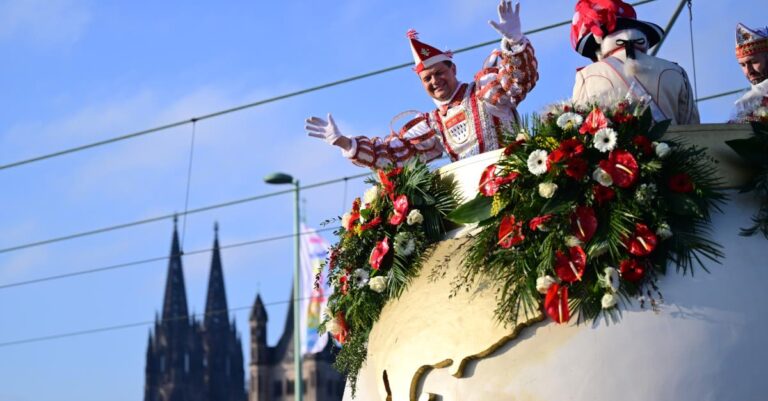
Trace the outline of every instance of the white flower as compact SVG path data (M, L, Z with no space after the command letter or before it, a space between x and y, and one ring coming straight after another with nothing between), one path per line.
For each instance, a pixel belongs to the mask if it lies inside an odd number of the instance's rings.
M525 130L526 129L520 129L520 130L515 139L517 141L526 141L530 140L530 136L529 135Z
M578 237L574 236L567 236L565 239L565 243L568 248L580 246L579 247L583 245L583 243Z
M395 253L404 256L409 256L414 252L416 244L415 240L413 236L407 232L401 232L396 235L394 243L394 248Z
M326 331L331 333L332 335L336 336L341 333L342 329L342 326L340 325L335 317L332 317L325 325Z
M603 309L608 309L612 308L616 305L618 301L618 297L614 294L609 292L610 293L605 293L601 300L601 304Z
M341 224L345 229L348 227L349 221L351 217L351 214L348 212L343 215L341 220Z
M616 145L617 137L616 131L611 128L605 128L600 129L596 132L593 141L593 146L598 150L603 153L608 152L614 149Z
M368 284L369 277L369 273L362 269L356 269L353 273L352 277L352 281L356 288L362 288Z
M541 197L548 199L553 197L558 187L555 183L548 182L538 184L538 192Z
M418 209L412 209L407 216L406 220L408 225L410 225L421 224L424 220L423 216Z
M671 151L671 149L668 144L667 144L663 142L657 142L659 143L654 143L655 147L655 152L657 156L661 159L663 159L667 157Z
M658 227L656 231L656 235L662 240L665 240L672 237L673 236L673 232L671 230L670 226L666 223L661 223Z
M603 283L605 287L610 289L612 292L616 292L619 288L620 284L619 279L619 273L617 269L612 267L606 267L604 270Z
M549 288L553 284L557 281L552 277L548 275L537 277L536 284L536 288L538 292L542 294L546 294Z
M371 278L368 284L371 289L372 290L378 293L382 293L386 288L387 284L387 278L383 276L377 276L372 278Z
M379 190L378 186L373 186L364 192L363 200L364 204L372 204L379 196Z
M606 187L610 187L613 183L611 175L601 168L597 168L593 173L593 179L601 185Z
M538 176L547 172L547 161L548 153L544 150L534 150L529 156L527 160L527 164L529 171L533 174Z
M580 127L583 122L583 117L576 113L570 112L566 112L558 117L556 123L561 129L566 130L572 129L576 127Z

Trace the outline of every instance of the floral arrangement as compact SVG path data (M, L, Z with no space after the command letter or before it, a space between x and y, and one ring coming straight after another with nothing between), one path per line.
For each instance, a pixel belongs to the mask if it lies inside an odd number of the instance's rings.
M442 239L446 230L445 218L458 204L454 182L429 171L427 165L414 160L399 168L377 171L369 182L374 185L365 192L363 199L354 199L351 211L342 216L340 229L335 232L339 240L331 249L327 265L329 269L328 278L335 291L328 300L327 315L323 323L324 329L330 332L342 346L336 360L335 368L347 376L354 392L357 375L366 357L366 344L370 331L388 300L398 297L419 270L425 251L429 245Z
M593 321L602 315L616 321L620 304L645 295L653 306L661 295L655 283L658 276L665 273L668 262L674 262L685 274L704 258L716 261L722 256L719 245L708 239L710 210L726 199L714 177L713 164L703 151L674 140L660 141L670 122L654 123L645 103L625 100L610 106L592 105L588 107L560 104L552 107L545 115L533 118L532 127L524 127L503 153L498 162L485 170L480 181L478 197L459 208L449 217L459 223L478 222L480 229L472 239L465 257L465 269L458 281L466 286L481 274L500 284L496 314L501 321L515 323L521 316L532 316L541 310L557 323L566 323L575 315L578 322Z
M748 164L756 169L758 173L755 176L746 186L741 189L742 192L755 192L760 199L761 204L757 212L752 219L754 224L748 228L742 229L741 235L748 236L754 235L760 232L768 239L768 116L763 122L752 122L753 134L750 138L727 141L725 142L744 159Z
M768 124L768 96L763 96L761 97L737 106L737 111L733 122L748 123L757 123Z

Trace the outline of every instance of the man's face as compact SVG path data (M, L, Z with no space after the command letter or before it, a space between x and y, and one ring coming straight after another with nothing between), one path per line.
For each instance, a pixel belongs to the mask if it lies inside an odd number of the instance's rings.
M740 65L745 76L752 84L757 84L767 79L768 79L768 52L763 52L740 58L737 59L739 64Z
M419 75L422 84L428 95L437 100L442 101L447 101L454 92L458 84L456 77L456 68L453 63L450 67L443 62L440 62L432 66L421 71Z

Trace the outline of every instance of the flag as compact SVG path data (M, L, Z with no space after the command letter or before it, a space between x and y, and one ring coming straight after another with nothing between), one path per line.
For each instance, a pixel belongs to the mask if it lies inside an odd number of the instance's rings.
M302 293L300 297L301 315L302 354L319 352L325 347L328 340L328 335L319 336L318 327L322 319L322 313L332 290L328 284L327 272L321 268L328 255L330 244L313 229L301 223L300 251L301 285ZM319 273L319 280L314 280Z

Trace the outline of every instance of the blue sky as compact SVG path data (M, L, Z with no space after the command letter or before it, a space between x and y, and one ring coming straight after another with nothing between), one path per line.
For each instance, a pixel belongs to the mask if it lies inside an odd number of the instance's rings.
M412 2L401 1L269 2L263 1L183 2L43 0L11 1L0 1L0 87L4 90L0 100L0 164L188 118L409 61L410 54L404 32L415 27L423 40L440 48L460 48L496 38L486 21L495 17L495 1L452 0ZM303 119L331 111L346 134L386 134L391 116L408 109L428 110L433 106L410 69L401 70L198 123L189 204L192 208L280 190L262 183L262 176L277 170L291 173L307 184L364 172L341 158L338 151L303 134ZM0 248L184 210L191 125L1 172ZM143 394L147 326L69 338L0 348L0 399L7 401L46 400L140 400ZM167 263L157 262L96 274L0 290L0 342L150 320L161 307ZM169 254L172 222L168 220L95 236L0 254L0 285ZM739 20L752 26L768 24L764 1L696 1L693 8L700 97L748 86L733 57L734 27ZM251 306L258 289L267 303L288 299L293 243L287 240L222 251L229 307ZM292 198L284 196L189 216L186 224L184 248L189 251L211 247L214 221L219 221L222 245L291 233ZM519 109L528 114L570 95L575 69L587 62L570 49L566 26L531 36L540 64L540 82ZM358 180L305 191L307 224L317 227L322 220L336 216L366 187ZM574 1L522 2L524 30L570 19ZM210 254L184 257L189 310L203 311ZM677 62L692 73L686 10L659 55ZM721 122L728 118L736 95L700 104L703 122ZM456 55L460 78L468 81L491 50L491 46ZM639 16L665 26L678 1L660 0L638 8ZM282 330L286 305L269 306L269 343L274 343ZM247 345L247 311L235 313L239 329Z

